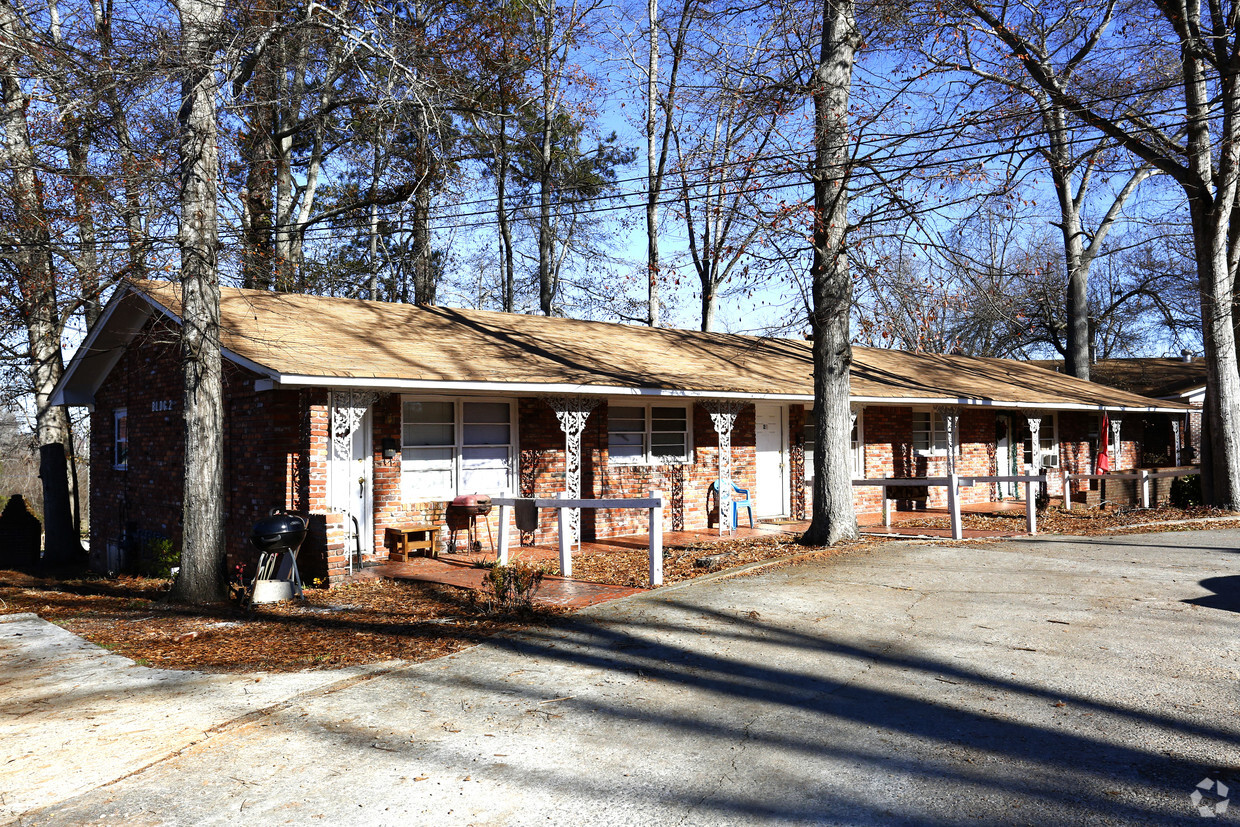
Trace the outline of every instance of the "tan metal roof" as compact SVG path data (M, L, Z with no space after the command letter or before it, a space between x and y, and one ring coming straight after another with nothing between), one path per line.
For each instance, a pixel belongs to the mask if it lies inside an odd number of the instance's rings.
M500 383L516 388L604 393L634 389L699 396L715 394L813 399L810 342L450 308L411 305L221 288L222 346L280 384L402 388ZM851 397L866 401L897 400L1057 408L1128 408L1178 410L1180 406L1097 385L1012 360L914 353L855 347ZM181 313L180 284L168 282L136 282L131 288L179 319Z

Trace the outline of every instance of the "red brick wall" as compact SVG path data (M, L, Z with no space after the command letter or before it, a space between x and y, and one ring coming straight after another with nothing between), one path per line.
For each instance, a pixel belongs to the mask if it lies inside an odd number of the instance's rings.
M178 332L162 321L153 321L144 328L99 388L91 421L91 455L96 474L91 484L91 544L94 551L129 536L131 544L153 533L171 539L179 549L181 539L184 429ZM225 540L230 565L249 561L253 553L249 541L251 526L275 506L301 510L311 483L300 447L305 428L301 418L301 391L254 391L255 374L226 361L224 365L225 430L224 439ZM113 411L122 407L128 410L129 468L121 471L112 467Z
M610 464L607 443L607 404L602 402L591 412L582 439L582 498L644 498L657 487L670 502L664 510L664 529L669 531L702 529L716 524L717 510L708 489L718 476L718 439L708 414L698 405L691 406L691 463L652 465ZM386 526L422 524L444 525L446 500L402 501L399 460L384 463L381 450L383 437L400 439L400 395L393 395L377 403L373 419L375 458L374 489L375 512L375 548L378 557L387 556L382 542ZM565 488L565 439L552 408L539 398L520 398L517 405L519 486L521 496L552 498ZM646 510L582 510L581 515L582 538L586 540L646 531ZM733 456L732 475L738 487L752 489L755 483L754 410L750 405L739 414L732 435ZM556 515L553 509L542 509L534 543L548 544L556 541ZM492 533L498 533L498 511L493 509L490 518ZM512 525L512 538L519 537Z
M91 515L90 533L92 556L104 554L109 543L120 543L127 532L132 536L139 530L170 538L179 548L181 537L183 410L177 331L162 324L148 324L138 335L134 346L124 353L97 393L90 419L92 483L90 493ZM129 439L128 470L113 469L113 428L114 412L126 408ZM172 410L151 410L170 401Z

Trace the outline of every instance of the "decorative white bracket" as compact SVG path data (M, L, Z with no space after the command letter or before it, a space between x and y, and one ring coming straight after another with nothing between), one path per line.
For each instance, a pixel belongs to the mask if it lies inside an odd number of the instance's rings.
M581 450L582 438L589 415L598 404L597 398L578 396L551 396L544 399L554 411L566 439L565 456L565 494L568 499L581 499ZM568 509L568 537L570 545L579 543L580 533L580 508Z
M348 461L352 456L352 439L367 411L382 395L374 392L350 391L332 391L330 395L331 423L331 439L334 458Z
M719 485L718 498L719 518L718 522L719 534L729 533L736 527L732 525L732 458L731 437L737 416L747 403L737 400L706 400L699 403L710 416L719 441Z

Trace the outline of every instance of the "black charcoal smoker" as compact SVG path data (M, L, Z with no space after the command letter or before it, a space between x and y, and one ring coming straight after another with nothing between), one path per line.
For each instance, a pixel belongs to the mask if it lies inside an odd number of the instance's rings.
M260 552L250 593L250 603L276 602L302 596L302 585L296 559L297 553L307 534L307 522L303 517L273 508L270 515L259 520L252 528L251 543ZM282 555L288 554L289 563L285 578L280 578Z

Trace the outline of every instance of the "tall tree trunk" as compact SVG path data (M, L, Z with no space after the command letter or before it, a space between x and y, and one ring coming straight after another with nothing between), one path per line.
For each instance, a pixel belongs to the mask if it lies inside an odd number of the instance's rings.
M183 365L185 438L182 567L175 587L178 596L193 603L223 600L225 564L222 449L223 418L219 312L217 195L219 175L218 130L216 107L215 45L223 8L210 0L178 0L183 68L182 101L179 113L180 137L180 221L181 281L183 293L182 361Z
M146 254L148 240L145 235L143 196L145 182L140 172L141 168L130 132L127 106L122 103L119 92L121 81L112 63L116 55L112 33L113 3L91 0L91 7L101 60L106 67L102 87L102 96L114 135L122 174L123 199L120 212L125 226L129 260L123 275L137 279L146 278Z
M379 212L377 197L381 171L380 162L379 132L377 129L372 148L372 159L371 178L368 196L369 205L369 270L367 288L367 298L372 301L379 301L378 286L380 268L379 251Z
M1073 160L1068 146L1062 120L1063 110L1055 106L1044 118L1044 128L1051 144L1047 159L1061 211L1060 225L1064 246L1067 287L1065 299L1067 323L1065 373L1078 378L1088 380L1090 367L1090 344L1087 293L1089 266L1084 256L1084 243L1079 204L1074 196L1072 184Z
M424 174L414 192L413 209L413 247L414 303L421 305L434 305L436 301L437 274L432 254L429 225L431 192L429 174Z
M513 235L506 200L506 186L510 163L506 131L506 118L501 118L501 128L498 147L499 151L496 168L497 190L497 217L501 247L502 287L502 309L506 312L515 312L515 269Z
M659 86L658 0L648 0L648 25L649 23L646 138L647 144L647 193L646 216L648 247L647 279L648 283L647 321L650 327L659 327L659 277L660 271L658 233L658 205L660 194L659 161L656 143L657 113Z
M555 285L553 279L553 232L551 210L552 168L552 127L549 106L545 106L542 121L539 161L539 225L538 246L539 304L541 312L545 315L551 316L555 294Z
M69 422L65 407L50 405L51 393L64 372L60 339L62 327L51 255L51 237L26 116L29 99L21 87L15 60L11 57L0 62L0 90L14 216L10 230L21 243L14 256L17 274L19 308L26 328L28 347L28 370L35 403L36 435L40 452L40 475L44 496L45 564L56 565L80 562L82 550L74 524L70 500L64 447L69 435ZM0 32L8 42L19 42L18 23L10 8L0 6Z
M273 107L269 102L270 84L265 82L270 69L265 66L259 68L260 75L255 81L257 102L251 108L248 131L241 140L240 147L246 168L246 186L242 197L245 217L242 236L241 264L242 286L249 289L269 290L272 286L274 261L273 226L274 147L273 143L274 119Z
M852 286L847 249L848 185L850 163L848 111L855 51L859 39L853 0L824 0L820 55L813 81L815 161L813 171L814 218L811 274L813 307L810 318L813 333L815 445L812 523L801 541L810 545L832 544L858 535L852 496L850 450L851 422L849 400L852 353L849 326Z
M553 120L555 105L555 83L558 73L555 68L556 53L554 39L557 8L554 0L547 0L540 10L542 15L539 48L541 83L541 101L538 170L539 209L538 252L539 308L544 315L551 315L556 291L553 260L554 252L552 217L553 157Z

